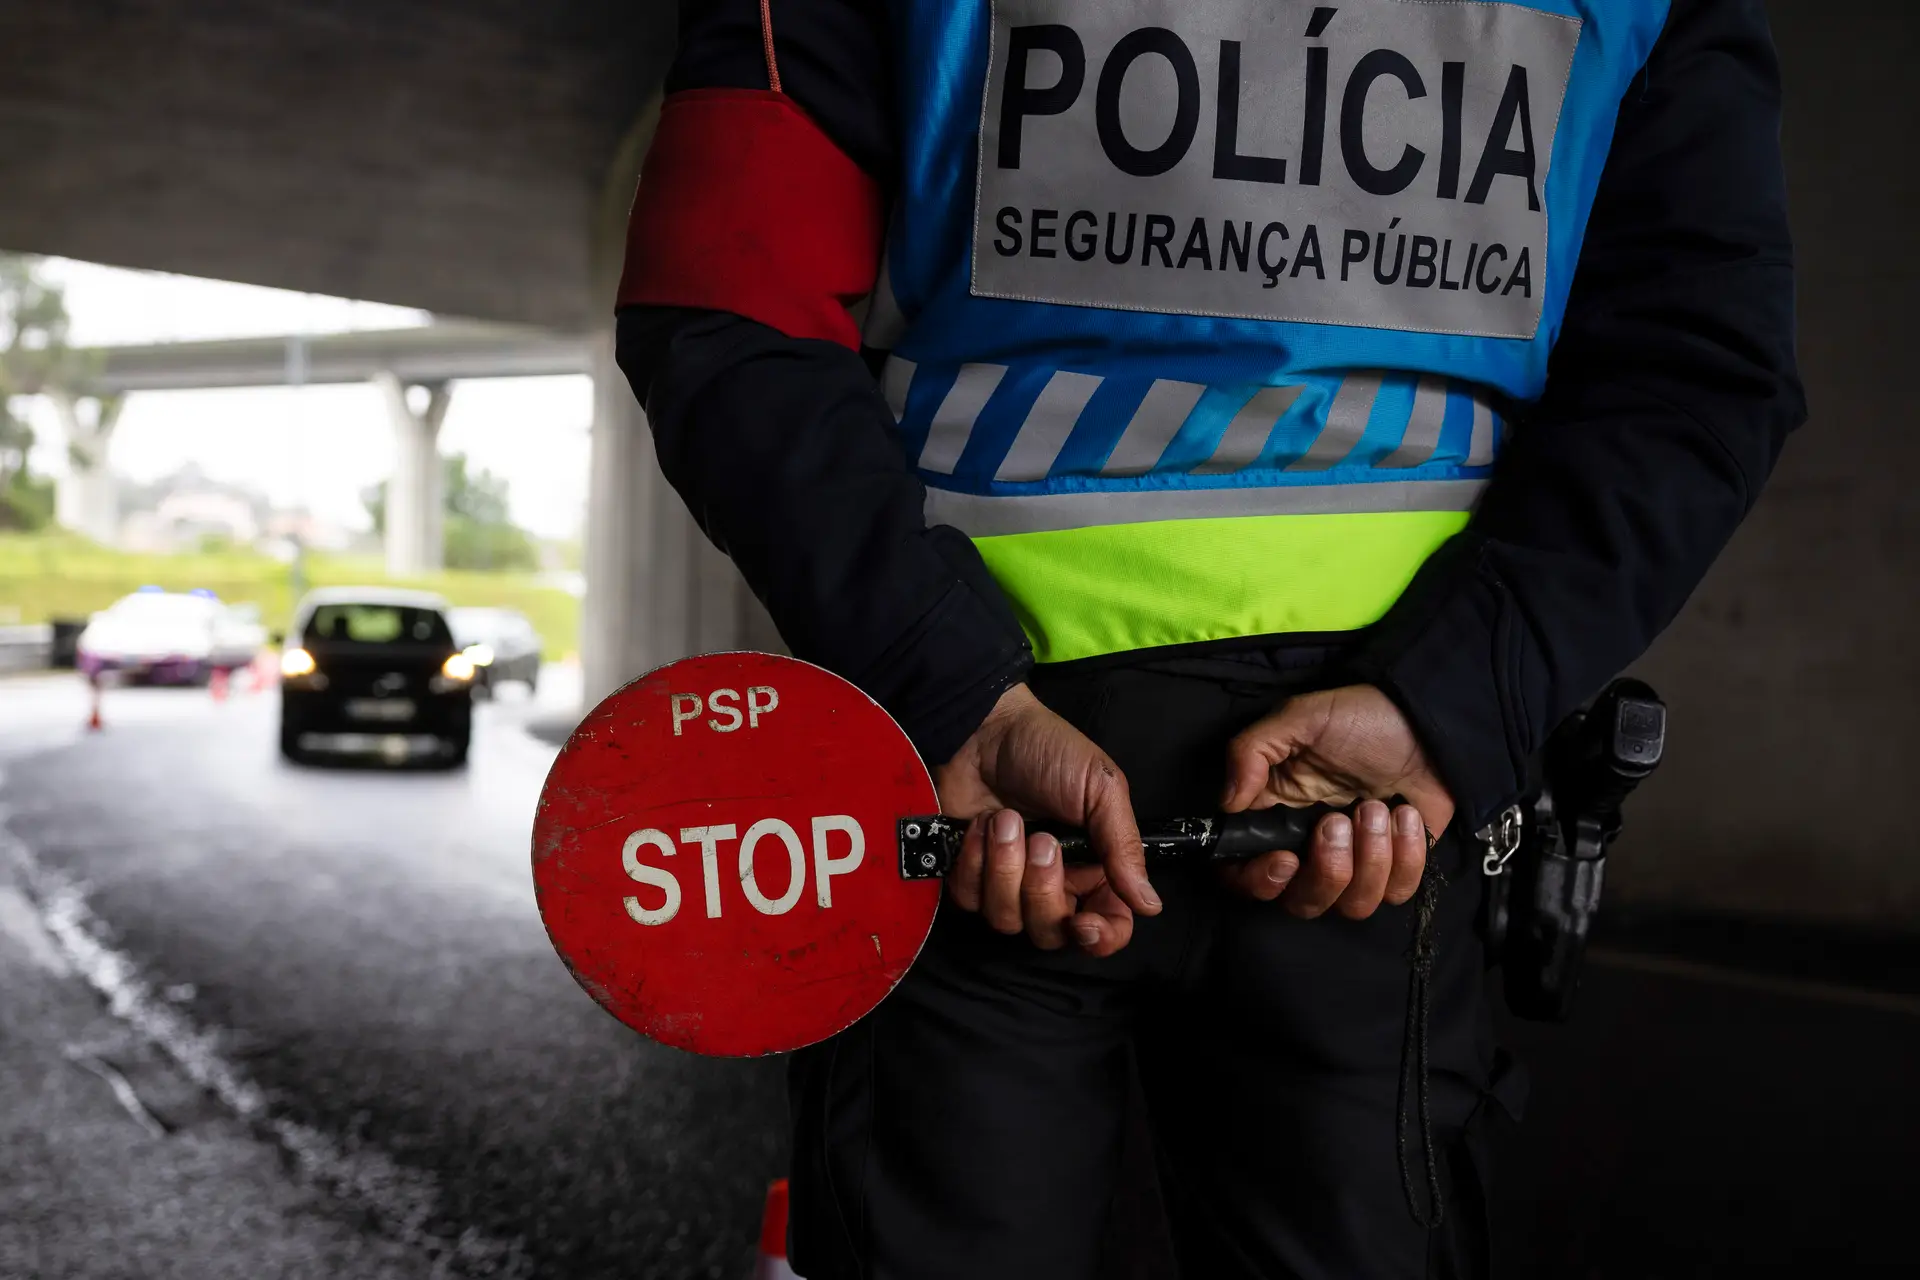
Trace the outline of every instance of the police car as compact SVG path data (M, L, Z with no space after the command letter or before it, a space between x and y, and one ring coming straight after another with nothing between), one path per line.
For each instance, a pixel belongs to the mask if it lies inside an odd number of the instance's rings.
M228 606L208 589L174 592L151 586L138 589L92 617L76 641L76 666L90 678L109 676L131 682L162 684L203 684L217 671L230 671L249 665L266 641L255 606Z

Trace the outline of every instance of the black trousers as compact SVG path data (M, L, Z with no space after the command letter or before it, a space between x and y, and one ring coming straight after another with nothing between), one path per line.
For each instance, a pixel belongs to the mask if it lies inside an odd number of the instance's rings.
M944 907L922 956L903 984L866 1020L791 1062L793 1265L808 1280L1070 1280L1095 1276L1116 1190L1130 1081L1135 1071L1145 1098L1167 1219L1184 1280L1337 1280L1485 1274L1487 1253L1485 1144L1477 1138L1495 1101L1497 1066L1475 923L1481 876L1450 837L1434 851L1442 875L1430 1017L1431 1116L1447 1217L1431 1232L1414 1221L1405 1203L1397 1153L1398 1094L1409 994L1412 907L1384 908L1362 923L1331 915L1311 922L1228 893L1208 872L1154 875L1166 910L1139 922L1129 948L1104 961L995 934L973 915ZM1215 812L1223 779L1224 746L1233 734L1317 677L1323 655L1295 650L1039 670L1034 692L1112 754L1126 772L1142 817ZM1406 1154L1422 1199L1426 1182L1417 1125Z

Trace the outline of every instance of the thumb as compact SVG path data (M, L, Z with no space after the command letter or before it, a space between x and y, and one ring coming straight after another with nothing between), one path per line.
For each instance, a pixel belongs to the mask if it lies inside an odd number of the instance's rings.
M1157 915L1163 904L1148 880L1144 850L1127 785L1115 766L1101 767L1088 791L1085 823L1094 847L1100 853L1109 887L1125 905L1141 915Z
M1271 786L1273 771L1315 740L1328 720L1327 694L1316 693L1292 697L1275 710L1238 734L1228 745L1223 812L1232 813L1246 810L1260 801ZM1268 803L1278 802L1275 794Z

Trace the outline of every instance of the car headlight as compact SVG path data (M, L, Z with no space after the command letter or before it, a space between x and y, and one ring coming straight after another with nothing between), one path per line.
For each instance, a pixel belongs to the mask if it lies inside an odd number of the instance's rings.
M295 679L314 674L317 665L311 654L302 648L295 647L284 651L281 658L281 673L284 678Z
M491 647L483 643L476 643L466 647L463 651L475 667L483 667L490 666L494 661L496 656Z
M442 675L452 681L461 682L470 681L474 676L477 668L474 659L464 652L453 654L446 659L441 669Z

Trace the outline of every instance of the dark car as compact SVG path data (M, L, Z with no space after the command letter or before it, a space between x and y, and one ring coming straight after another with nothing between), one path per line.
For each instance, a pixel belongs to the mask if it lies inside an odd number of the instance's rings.
M444 600L428 593L377 588L331 588L312 592L299 605L282 659L281 753L291 760L305 763L318 751L375 752L395 761L429 758L451 766L463 763L469 750L475 665L454 640Z
M516 610L499 607L455 607L447 615L455 640L476 664L475 689L489 693L503 682L524 682L530 694L536 691L543 658L541 638L529 620Z

